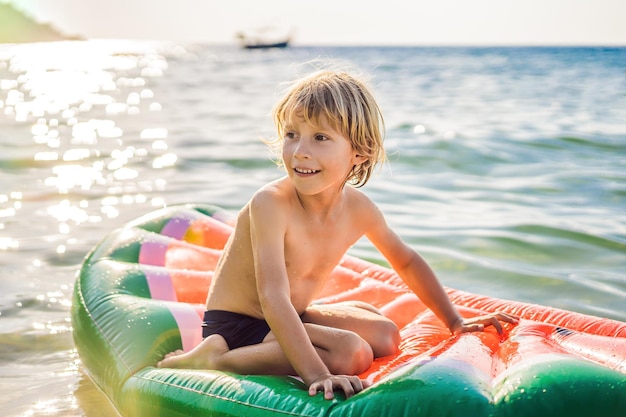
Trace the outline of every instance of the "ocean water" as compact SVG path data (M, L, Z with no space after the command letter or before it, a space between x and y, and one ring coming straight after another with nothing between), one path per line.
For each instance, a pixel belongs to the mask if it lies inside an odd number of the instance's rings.
M269 113L286 82L323 66L357 69L367 75L386 117L388 162L363 189L380 206L397 232L427 259L445 285L490 296L536 303L626 321L626 48L465 48L299 47L270 51L245 51L234 47L143 42L90 41L0 46L0 414L7 416L113 416L105 398L84 374L72 340L69 310L75 274L85 254L109 231L155 208L186 202L209 202L237 211L259 186L282 175L261 140L275 135ZM350 252L377 262L385 261L367 241L360 241Z

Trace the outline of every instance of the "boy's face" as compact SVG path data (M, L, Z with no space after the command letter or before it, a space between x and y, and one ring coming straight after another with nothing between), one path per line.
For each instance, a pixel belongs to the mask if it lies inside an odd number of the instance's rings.
M357 154L348 138L330 126L326 118L321 116L319 126L306 122L303 117L296 114L287 123L284 130L282 150L282 158L287 173L300 193L306 195L314 195L329 190L336 192L342 189L353 167L364 162L366 158Z

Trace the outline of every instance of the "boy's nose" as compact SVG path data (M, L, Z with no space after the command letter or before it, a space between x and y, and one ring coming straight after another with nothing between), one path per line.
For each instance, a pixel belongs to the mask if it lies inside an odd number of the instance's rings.
M294 156L298 158L306 158L310 157L310 152L309 147L306 140L302 139L300 140L299 140L297 145L294 151Z

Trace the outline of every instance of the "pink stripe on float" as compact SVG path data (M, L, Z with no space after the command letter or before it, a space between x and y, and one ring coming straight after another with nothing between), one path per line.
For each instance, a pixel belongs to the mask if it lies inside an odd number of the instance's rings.
M149 268L142 268L142 269L147 281L152 299L167 301L178 301L177 297L169 272L166 270L161 270Z
M201 326L202 320L198 314L194 306L186 303L166 303L177 323L180 333L183 351L189 351L199 344L202 340L202 330Z
M161 231L161 234L175 239L182 240L190 225L193 221L193 219L187 217L179 218L173 218L168 221Z
M167 244L158 242L150 241L144 241L141 246L139 256L139 264L158 266L165 266L165 256L168 248Z

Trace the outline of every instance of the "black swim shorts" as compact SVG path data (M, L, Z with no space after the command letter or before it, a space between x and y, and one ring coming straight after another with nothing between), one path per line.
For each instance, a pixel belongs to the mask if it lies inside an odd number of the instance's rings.
M204 312L204 320L202 324L203 339L213 334L219 334L225 339L230 349L235 349L239 347L257 344L262 342L266 335L270 332L270 328L265 320L255 318L247 315L221 310L209 310Z

